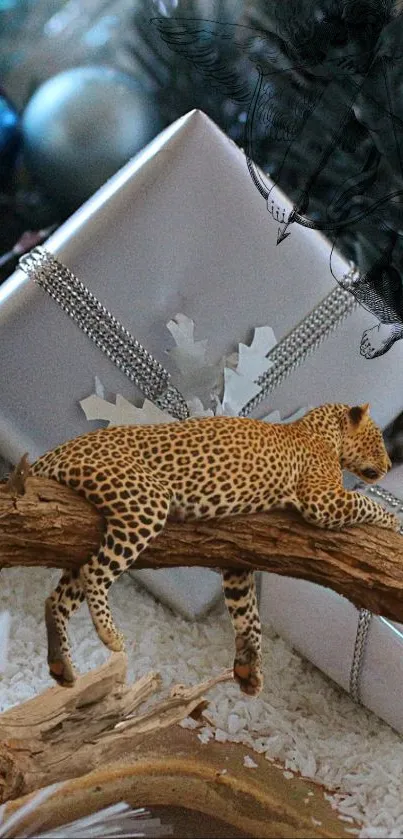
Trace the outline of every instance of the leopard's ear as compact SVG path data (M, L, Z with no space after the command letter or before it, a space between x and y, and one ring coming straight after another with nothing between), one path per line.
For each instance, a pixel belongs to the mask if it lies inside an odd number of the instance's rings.
M365 421L369 417L369 413L370 409L369 403L359 406L354 406L348 409L348 423L352 431L357 430Z

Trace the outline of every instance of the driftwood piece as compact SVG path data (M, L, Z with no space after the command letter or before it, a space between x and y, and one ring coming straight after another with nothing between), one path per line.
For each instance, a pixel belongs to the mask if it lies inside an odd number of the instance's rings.
M95 768L123 758L140 738L165 729L207 705L202 695L221 681L232 680L232 672L228 670L213 678L190 688L179 685L172 689L169 697L157 702L146 713L133 715L137 708L161 688L160 674L151 672L132 685L126 685L127 660L124 653L112 654L106 664L80 677L69 691L59 687L50 688L42 694L0 715L0 803L43 786L87 773Z
M240 744L212 742L202 746L196 732L180 729L176 721L206 706L202 694L219 681L230 677L227 673L195 687L176 686L172 696L153 705L148 713L134 717L116 729L116 723L131 713L159 687L158 675L150 674L131 686L125 684L126 660L124 654L113 654L105 666L78 678L76 685L69 691L56 687L0 715L0 762L3 800L16 799L7 803L4 818L12 816L29 798L28 792L59 781L66 781L15 827L9 835L26 835L33 826L36 833L53 829L122 800L133 806L189 808L197 812L208 833L208 818L218 818L247 837L342 837L345 826L324 798L323 788L299 777L285 779L282 766L272 766L263 756L252 753L258 769L248 769L242 763L249 750Z
M163 532L136 561L136 568L156 568L182 566L202 566L216 568L247 568L264 570L287 576L306 579L331 588L357 605L394 620L403 621L403 537L397 533L369 525L362 525L337 532L321 529L307 523L296 513L282 511L216 520L179 522L169 521ZM5 487L0 494L0 567L45 565L49 567L76 568L85 562L89 554L97 548L104 525L102 518L94 507L72 490L48 479L30 477L24 482L24 495Z

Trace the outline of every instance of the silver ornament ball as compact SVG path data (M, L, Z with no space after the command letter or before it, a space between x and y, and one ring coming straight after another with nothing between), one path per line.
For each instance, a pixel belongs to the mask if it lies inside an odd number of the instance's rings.
M70 69L55 75L40 86L29 101L22 118L25 163L40 188L62 208L69 211L76 209L125 163L148 143L163 127L156 104L151 95L140 90L134 79L118 70L104 66L87 66Z

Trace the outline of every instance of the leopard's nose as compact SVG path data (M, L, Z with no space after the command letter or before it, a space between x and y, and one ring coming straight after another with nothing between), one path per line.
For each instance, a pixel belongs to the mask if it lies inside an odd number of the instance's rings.
M377 470L370 468L366 468L361 471L363 472L362 473L363 477L370 481L374 481L378 479L383 474Z

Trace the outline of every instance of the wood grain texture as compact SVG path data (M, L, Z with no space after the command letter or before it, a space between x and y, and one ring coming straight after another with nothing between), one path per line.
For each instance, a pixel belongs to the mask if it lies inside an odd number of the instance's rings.
M148 673L132 685L126 683L127 658L123 652L111 655L105 665L79 677L72 688L53 687L36 697L8 710L0 715L0 803L43 786L80 776L127 755L137 742L150 734L164 731L182 719L207 705L203 695L220 682L232 680L232 671L228 670L193 687L174 686L168 697L156 702L143 714L136 714L137 708L161 689L161 678L157 672Z

